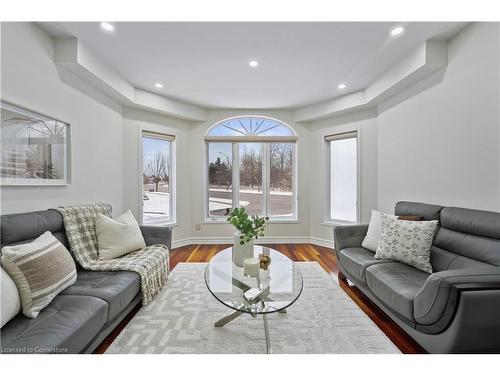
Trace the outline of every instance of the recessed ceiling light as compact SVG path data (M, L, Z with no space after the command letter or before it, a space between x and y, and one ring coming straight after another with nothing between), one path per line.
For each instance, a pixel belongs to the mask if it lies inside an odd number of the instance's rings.
M108 22L101 22L100 25L101 30L102 30L109 33L113 32L115 30L115 26L112 23Z
M255 68L259 66L259 62L255 60L251 60L249 63L249 66L253 68Z
M345 89L346 88L346 84L344 83L342 83L338 85L338 89Z
M392 36L397 36L402 34L405 30L406 29L402 26L398 26L394 28L390 32Z
M158 88L163 88L163 84L158 82L159 83L155 83L155 87Z

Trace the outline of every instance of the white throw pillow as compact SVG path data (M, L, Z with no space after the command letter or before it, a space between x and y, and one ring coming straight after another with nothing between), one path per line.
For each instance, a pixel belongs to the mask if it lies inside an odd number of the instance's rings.
M432 273L433 271L430 261L430 252L434 237L438 224L438 220L430 221L410 221L402 220L382 214L382 232L380 241L375 255L375 259L386 259L398 261L409 265L428 273Z
M21 302L19 294L16 286L14 282L7 272L1 267L1 293L0 291L1 309L0 313L1 327L2 327L9 321L19 313L21 309Z
M381 229L382 225L381 221L382 213L373 209L371 212L371 217L367 233L362 243L363 247L372 251L376 252L381 236ZM396 218L396 216L392 215L386 215L391 217Z
M139 226L130 209L118 218L114 219L99 213L96 218L95 226L98 243L99 253L99 259L113 259L127 254L134 251L144 248L146 245Z

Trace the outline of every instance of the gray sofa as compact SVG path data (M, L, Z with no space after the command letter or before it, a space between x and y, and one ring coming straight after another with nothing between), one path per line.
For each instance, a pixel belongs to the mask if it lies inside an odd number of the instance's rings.
M47 352L64 353L89 353L94 351L98 346L136 305L141 302L140 279L137 273L128 271L116 272L97 272L84 270L77 265L77 282L62 292L33 320L20 313L0 329L0 345L2 353L43 353ZM61 214L56 209L26 213L5 215L1 215L1 246L14 245L30 242L46 231L50 231L69 249ZM166 244L170 250L171 242L171 229L163 227L143 227L141 229L147 245L158 244Z
M426 220L440 220L440 226L435 236L431 250L431 263L435 273L429 274L398 262L374 259L374 253L361 246L369 225L354 225L338 226L334 228L334 245L338 261L339 278L350 280L371 300L390 316L396 323L430 353L500 353L500 213L453 207L445 207L413 202L397 202L395 209L395 215L421 216Z

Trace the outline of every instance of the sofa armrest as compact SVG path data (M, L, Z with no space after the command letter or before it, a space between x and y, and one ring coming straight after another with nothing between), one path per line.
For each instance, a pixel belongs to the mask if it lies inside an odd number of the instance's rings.
M171 244L172 230L170 227L152 226L140 226L141 231L147 246L158 244L162 244L167 246L170 251L171 249Z
M337 253L341 251L342 249L350 247L360 247L366 235L368 228L368 224L362 224L360 225L338 225L333 228L334 244L334 248Z
M449 270L434 273L430 275L414 299L414 316L417 323L426 326L434 326L431 330L431 332L446 325L453 316L456 305L457 305L460 292L465 291L500 290L500 267L484 267Z

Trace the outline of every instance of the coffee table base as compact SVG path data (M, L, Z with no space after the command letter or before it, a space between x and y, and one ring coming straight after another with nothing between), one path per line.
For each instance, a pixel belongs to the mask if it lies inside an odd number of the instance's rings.
M229 323L243 314L245 313L240 311L239 311L235 311L230 314L225 316L214 323L214 327L222 327ZM268 314L262 314L263 318L266 343L266 350L267 354L271 354L271 344L269 330L267 315ZM280 310L279 313L286 313L286 312L285 308L284 310Z
M217 327L222 327L229 323L244 313L240 311L235 311L230 314L225 316L214 323L214 326Z

